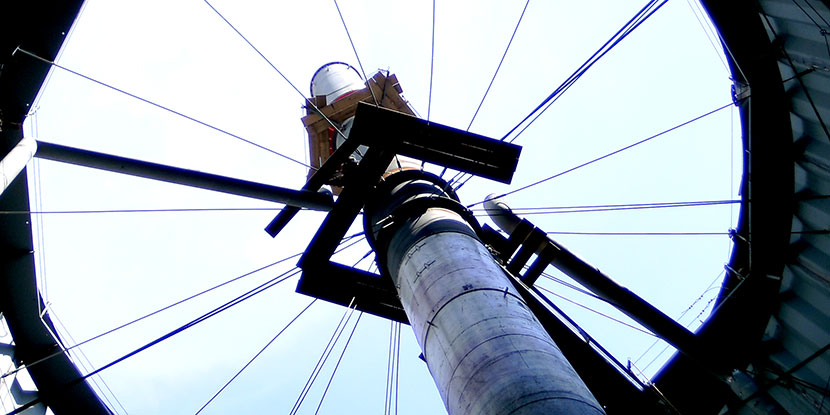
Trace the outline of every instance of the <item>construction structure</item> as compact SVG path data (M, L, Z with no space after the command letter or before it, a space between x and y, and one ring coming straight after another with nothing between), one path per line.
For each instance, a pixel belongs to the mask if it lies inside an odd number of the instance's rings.
M828 133L830 55L825 49L830 15L827 3L764 0L729 3L702 1L721 36L735 83L734 101L741 109L745 151L741 217L734 235L735 246L714 314L696 334L684 332L622 287L611 285L595 272L583 278L601 296L620 296L622 310L681 350L649 384L640 383L532 287L539 270L562 259L563 247L545 238L527 221L504 220L507 239L483 226L480 230L441 181L422 173L400 169L379 184L397 153L497 180L509 180L511 160L518 159L518 151L478 137L410 117L403 101L393 102L400 91L392 77L383 74L370 79L367 89L335 101L310 99L320 112L312 110L304 122L312 135L315 172L303 190L282 189L210 175L167 169L162 166L42 143L36 156L115 170L128 163L145 177L167 178L178 183L291 203L267 228L275 236L301 205L331 211L300 263L304 274L297 291L346 306L353 297L361 310L412 324L450 413L475 413L482 404L457 389L452 372L471 373L465 362L433 345L453 341L458 326L444 312L476 297L476 306L491 301L514 304L514 312L526 306L588 388L575 383L566 389L585 405L573 411L704 414L815 414L829 413L827 382L830 371L830 310L828 206L830 137ZM31 222L29 215L0 216L0 239L3 261L0 273L0 306L15 343L3 349L18 366L28 366L38 393L20 395L19 412L47 405L55 414L110 413L64 353L35 285ZM0 141L3 159L22 141L22 123L49 67L18 51L19 46L53 60L82 3L72 0L58 5L47 2L11 2L0 7L3 27L26 26L0 43ZM364 207L367 228L388 275L366 273L328 260L343 233ZM469 276L469 288L455 284L440 291L454 298L435 298L419 284L428 279L444 285L453 265L434 261L420 241L436 246L455 246L499 279L487 280L478 273ZM0 200L3 211L30 211L25 172L11 175ZM337 201L316 191L327 183L344 188ZM353 114L349 135L332 128L320 113L342 126ZM361 145L367 148L353 166L342 169ZM496 218L510 218L508 209L493 202ZM412 134L388 140L390 127ZM588 265L566 260L564 266L589 271ZM546 365L556 373L571 373L566 365ZM503 318L533 319L507 311ZM551 351L550 344L543 338L537 349ZM475 398L493 393L471 388ZM445 138L428 142L433 133ZM462 143L465 150L445 147Z
M315 293L311 285L328 286L327 279L345 279L347 275L334 275L325 265L336 247L329 241L340 241L360 210L364 209L364 227L377 256L381 274L374 277L354 268L348 271L376 279L381 286L394 287L394 296L374 298L354 289L339 290L340 298L328 298L322 288L320 298L340 303L350 296L357 307L397 299L421 346L427 364L450 414L558 413L567 414L603 414L603 410L522 299L479 238L481 228L442 178L411 165L407 168L395 158L409 156L478 174L492 175L508 183L518 161L519 147L420 120L406 114L384 111L355 99L353 104L338 112L355 115L329 127L347 136L337 144L335 152L343 151L360 164L336 179L344 184L343 191L298 265L304 270L299 291ZM339 97L360 97L380 103L387 101L384 89L369 93L366 87L356 92L347 88L358 83L345 77L329 80L343 64L333 63L319 69L311 84L324 84L337 94L311 92L317 97L330 97L332 106L341 103ZM312 134L320 129L308 129L312 148L335 140ZM332 107L316 107L315 112L337 114ZM400 102L401 87L395 87L392 102ZM388 81L380 73L367 82L370 89L374 80ZM369 305L367 311L376 311L381 307ZM331 158L321 159L324 166Z

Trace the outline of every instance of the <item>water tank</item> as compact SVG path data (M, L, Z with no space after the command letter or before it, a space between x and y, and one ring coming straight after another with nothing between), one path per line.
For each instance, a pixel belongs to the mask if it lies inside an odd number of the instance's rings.
M326 106L351 92L357 90L363 89L365 85L361 76L357 70L351 65L341 62L332 62L324 65L317 70L313 76L311 82L311 97L326 95Z

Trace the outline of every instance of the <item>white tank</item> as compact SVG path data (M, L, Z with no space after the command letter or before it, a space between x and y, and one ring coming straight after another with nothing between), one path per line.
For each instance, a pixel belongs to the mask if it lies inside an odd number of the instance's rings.
M324 65L317 70L313 76L311 82L311 97L326 95L326 105L328 105L352 91L363 89L365 85L358 71L350 65L342 62L332 62Z

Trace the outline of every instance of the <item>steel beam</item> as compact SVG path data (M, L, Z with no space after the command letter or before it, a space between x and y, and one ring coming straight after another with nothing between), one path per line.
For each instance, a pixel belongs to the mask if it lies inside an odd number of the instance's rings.
M341 145L330 158L316 171L312 175L303 187L303 190L315 192L322 188L338 169L358 147L356 140L348 141ZM275 237L290 221L299 212L299 208L292 206L285 206L279 213L266 227L265 230L271 237Z
M759 2L747 0L726 2L714 0L702 0L701 4L718 30L736 87L750 87L751 96L738 100L743 144L743 174L740 193L742 201L729 267L714 305L715 311L698 330L699 335L711 348L710 359L722 362L721 376L730 376L733 370L765 362L767 350L761 344L772 317L781 303L780 291L786 262L793 255L792 232L797 204L794 199L795 187L804 178L796 176L800 168L794 168L794 157L805 137L794 135L792 125L801 125L797 115L791 112L798 99L786 90L780 67L782 51L792 40L788 38L771 39L763 18ZM732 390L723 382L712 382L710 374L700 370L698 363L678 353L654 377L653 382L685 413L718 413L729 399L735 398ZM688 384L696 385L696 393L689 393ZM698 399L706 395L711 399Z
M40 141L38 141L38 149L34 157L99 169L193 187L274 202L307 209L328 211L334 206L331 195L312 191L290 189L207 173L133 159L96 152Z
M698 338L694 334L661 311L625 287L619 284L556 242L551 240L538 228L533 228L527 237L530 241L536 235L544 241L534 241L526 251L520 249L518 255L524 253L528 258L535 252L546 252L551 264L621 311L685 354L693 358L705 361ZM485 203L485 209L492 220L508 234L512 234L523 221L512 212L508 206L491 195ZM523 263L516 265L520 270Z
M469 173L478 176L509 184L516 169L521 151L521 147L516 145L422 119L392 110L365 103L359 103L355 115L355 121L349 137L366 146L386 149L394 153Z

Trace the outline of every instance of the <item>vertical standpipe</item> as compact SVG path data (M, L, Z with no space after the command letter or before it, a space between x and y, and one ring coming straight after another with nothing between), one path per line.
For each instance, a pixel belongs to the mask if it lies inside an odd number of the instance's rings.
M508 278L461 214L464 210L442 179L425 172L410 170L391 174L383 182L366 208L364 223L367 235L371 235L379 263L387 269L393 280L427 364L450 415L473 414L605 414L601 407L516 291Z

